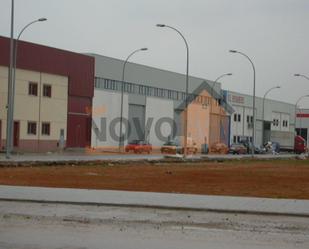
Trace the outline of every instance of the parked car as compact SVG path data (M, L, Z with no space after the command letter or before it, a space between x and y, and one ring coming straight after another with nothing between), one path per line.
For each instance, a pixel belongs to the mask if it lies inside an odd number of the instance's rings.
M229 149L228 153L231 154L247 154L247 148L242 144L232 144Z
M247 140L241 140L240 143L241 144L245 146L247 150L247 153L250 154L251 154L253 144ZM254 154L265 154L267 150L265 149L267 148L263 147L254 146Z
M211 153L226 154L228 153L229 149L227 145L223 143L215 143L211 145L210 150Z
M161 148L161 153L174 154L183 154L184 152L184 147L183 147L176 141L169 141L165 143L164 143L162 147ZM187 145L187 153L192 154L196 154L198 150L197 146L194 144L192 145Z
M166 141L168 142L164 143L160 150L161 150L161 153L174 154L181 154L182 150L182 148L179 144L178 142L174 141Z
M147 142L143 140L134 140L130 142L126 145L125 150L127 152L133 151L135 153L141 153L145 152L149 154L152 150L152 145Z

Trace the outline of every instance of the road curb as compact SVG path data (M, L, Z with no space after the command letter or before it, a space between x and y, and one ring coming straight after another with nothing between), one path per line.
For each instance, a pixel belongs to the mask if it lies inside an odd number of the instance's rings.
M186 159L179 157L168 156L164 158L156 159L158 158L151 158L147 159L145 158L134 158L112 159L87 159L79 160L81 159L72 160L74 159L62 160L45 160L41 159L35 160L0 160L0 168L3 167L38 166L51 166L62 165L67 166L90 165L102 165L111 166L112 164L116 165L120 165L136 163L152 164L161 163L178 163L211 162L239 161L259 161L282 160L308 160L308 158L300 158L296 155L288 155L284 157L277 156L263 157L253 157L249 156L233 157L209 156L202 156L198 158L186 158Z
M202 208L182 207L163 205L132 204L118 203L90 202L82 202L60 201L39 200L23 199L0 198L0 203L1 201L12 202L30 203L53 204L73 205L80 206L104 206L117 207L138 208L161 209L165 210L188 211L212 212L217 213L243 214L254 215L282 216L299 217L309 218L309 213L300 213L278 212L258 211L252 210L222 209Z

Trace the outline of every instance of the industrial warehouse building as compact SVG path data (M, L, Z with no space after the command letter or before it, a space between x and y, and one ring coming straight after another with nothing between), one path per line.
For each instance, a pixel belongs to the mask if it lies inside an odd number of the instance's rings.
M124 120L123 131L125 138L123 143L136 139L143 139L148 141L154 146L160 147L166 141L170 139L178 139L183 142L184 128L184 112L186 96L188 100L188 139L201 150L203 144L212 145L219 142L229 145L238 141L243 138L250 139L252 132L252 96L222 90L220 84L205 79L189 76L189 97L185 93L185 75L134 63L127 63L125 72L124 83L122 83L122 71L124 61L117 59L95 54L80 54L25 42L19 42L16 77L16 86L14 116L14 149L24 151L53 151L62 147L75 148L116 149L119 144L119 129L121 105L121 93L122 85L124 90L123 105L123 116ZM256 109L256 129L255 144L259 145L268 140L277 141L284 146L292 146L294 134L294 124L295 110L294 105L268 99L265 100L264 123L263 119L263 98L257 98ZM9 59L9 39L0 37L0 75L1 86L0 91L0 135L1 147L5 150L6 112L8 71Z
M256 106L255 115L256 119L255 128L255 144L258 146L264 144L269 141L279 142L282 148L290 149L293 148L295 132L294 118L295 116L295 105L274 100L268 99L263 100L261 97L256 97ZM243 139L252 140L252 130L253 112L252 106L253 98L252 96L230 91L224 91L223 95L227 102L233 107L234 111L231 117L231 131L230 139L231 143L236 143ZM264 126L264 132L262 131ZM264 109L263 106L263 101L264 103Z
M126 134L125 142L137 139L145 139L154 146L160 146L169 139L183 137L183 126L184 122L183 111L185 107L185 75L133 63L127 63L125 72L124 89L124 97L123 102L124 108L123 117L127 120L130 125L130 130ZM115 120L120 117L121 103L122 71L124 61L100 55L93 55L95 59L95 85L93 105L93 119L94 131L92 134L92 148L101 147L105 148L110 146L117 147L119 142L119 127L114 125L120 125ZM229 116L233 111L232 107L225 103L218 104L217 98L219 100L221 87L219 82L214 85L215 90L211 91L213 83L204 79L193 77L189 77L189 89L188 124L188 136L190 140L196 144L199 149L203 143L211 144L222 141L227 144L229 139ZM140 121L137 126L133 119Z
M88 56L35 44L19 41L18 45L16 79L15 101L14 110L14 123L13 138L14 150L27 151L53 151L62 146L71 147L83 147L90 146L91 122L91 112L87 112L92 106L94 74L94 59ZM7 113L6 109L7 101L8 72L9 60L9 53L10 39L0 36L0 134L1 148L4 149L6 137L6 127Z
M124 116L132 125L134 117L141 120L138 130L142 136L138 136L135 125L126 140L145 139L155 146L161 146L164 142L155 132L156 121L164 116L175 121L177 131L181 131L184 120L182 116L184 104L185 75L164 70L128 62L126 66L124 85ZM252 105L253 97L240 93L222 90L221 84L195 77L189 77L189 92L193 95L191 99L197 99L199 95L206 98L206 102L192 101L188 107L188 137L196 143L199 148L205 143L212 145L219 142L229 145L244 139L252 140L252 126L253 116ZM93 107L96 114L103 114L99 111L104 109L105 115L94 115L93 122L95 129L92 135L92 147L119 146L116 134L119 135L119 129L113 121L120 116L122 70L124 61L100 55L93 54L95 61L95 85ZM273 100L256 97L256 113L255 143L258 147L268 141L274 141L279 142L282 148L292 149L294 142L294 128L295 106L291 104ZM163 127L163 133L165 141L175 136L171 127ZM151 117L154 121L152 127L148 121ZM176 132L176 136L182 136L182 132ZM263 112L263 101L264 103L264 115Z

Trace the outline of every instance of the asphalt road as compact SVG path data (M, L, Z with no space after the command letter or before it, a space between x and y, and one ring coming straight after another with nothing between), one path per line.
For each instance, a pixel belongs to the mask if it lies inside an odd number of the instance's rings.
M149 249L168 248L173 249L192 248L196 249L203 248L222 249L227 248L231 249L242 248L246 249L269 248L287 249L296 248L309 248L309 218L280 216L270 216L189 211L142 208L85 206L56 204L49 204L14 202L0 202L0 249L56 249L65 248L72 249L97 248L130 249L145 248Z

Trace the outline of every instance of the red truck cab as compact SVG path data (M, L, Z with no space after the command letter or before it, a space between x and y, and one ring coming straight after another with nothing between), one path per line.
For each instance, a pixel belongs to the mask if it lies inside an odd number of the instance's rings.
M304 138L298 135L296 137L295 135L294 146L294 152L297 154L305 153L306 151L306 142Z

